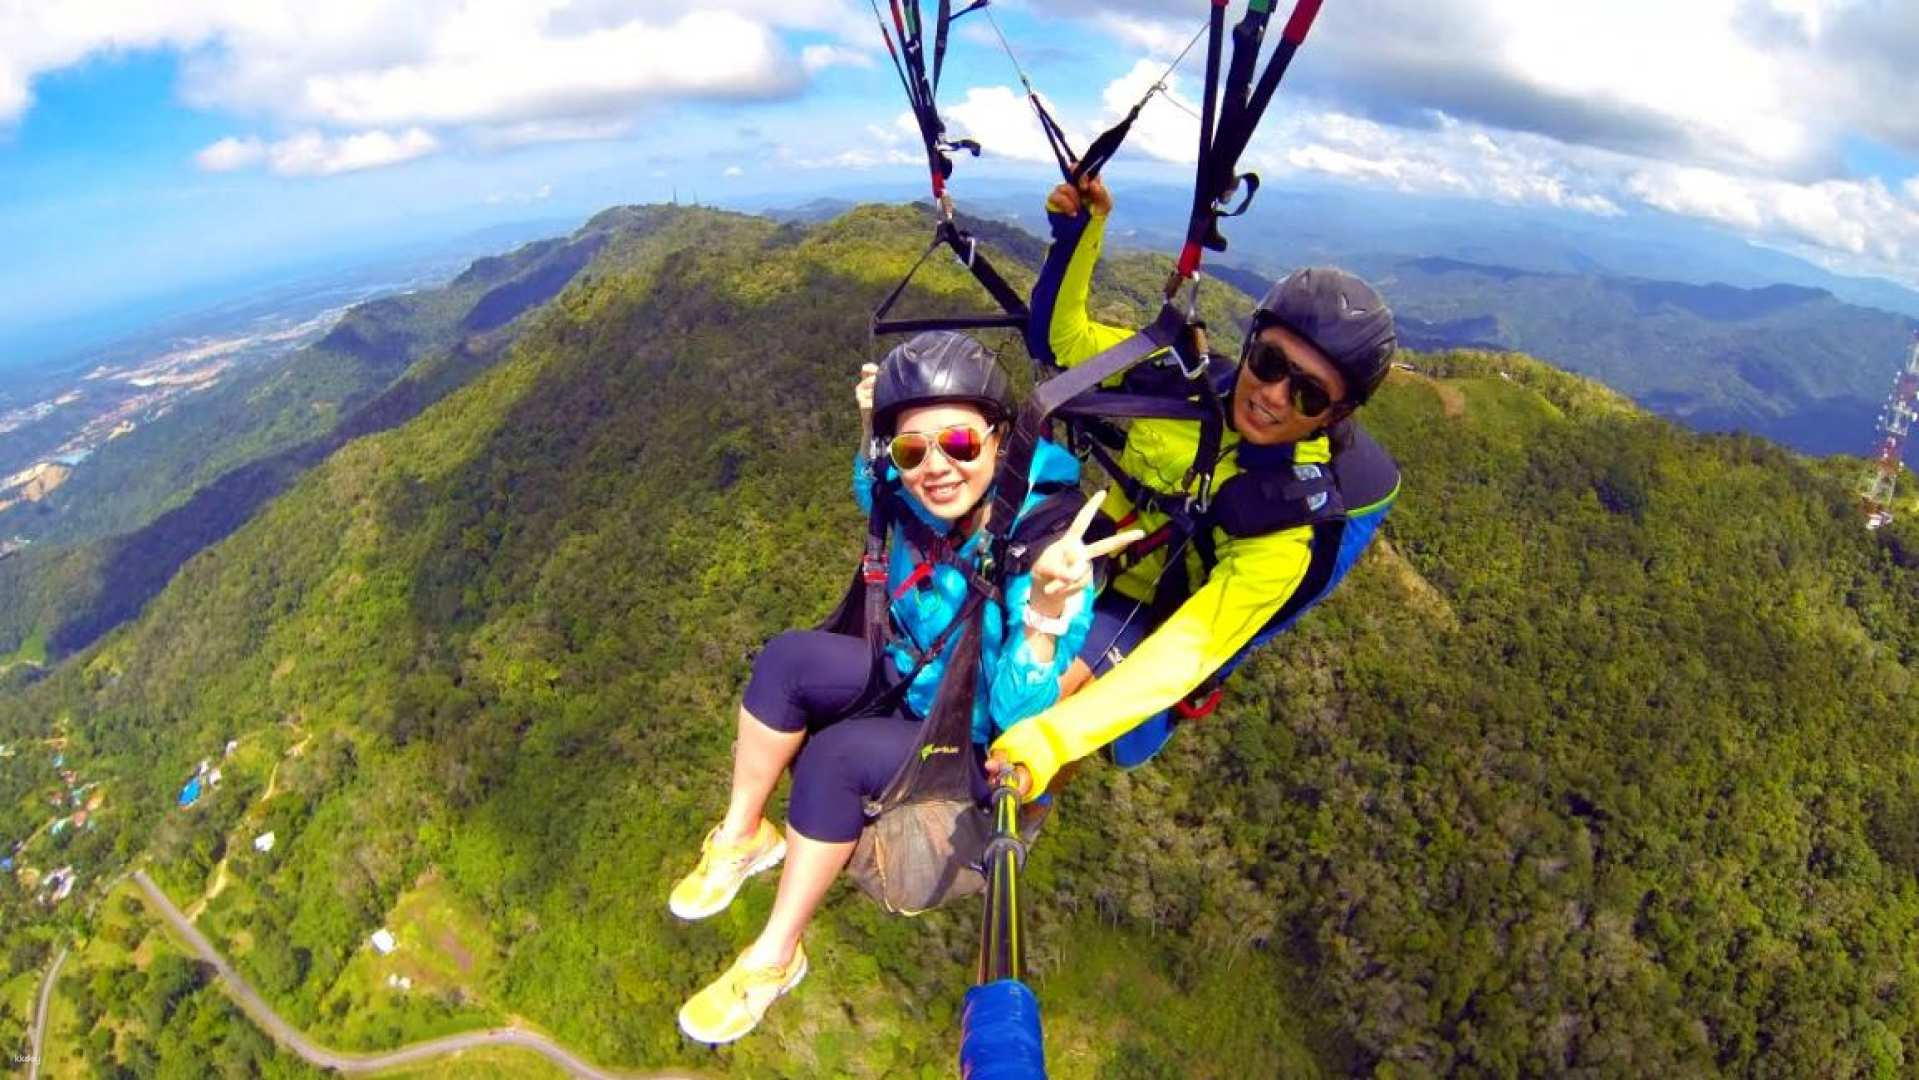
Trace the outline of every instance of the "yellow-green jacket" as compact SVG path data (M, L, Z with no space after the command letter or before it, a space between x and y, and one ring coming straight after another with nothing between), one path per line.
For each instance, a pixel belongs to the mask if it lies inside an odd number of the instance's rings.
M1372 477L1368 503L1349 511L1344 536L1326 536L1315 567L1315 529L1306 525L1255 536L1233 537L1215 528L1213 537L1217 560L1208 573L1192 543L1185 546L1187 580L1196 585L1188 598L1122 662L1083 689L1000 736L992 747L1030 770L1034 796L1045 789L1061 766L1093 752L1180 701L1216 672L1230 668L1248 646L1277 632L1329 591L1357 557L1397 493L1397 468L1363 433L1359 436L1392 473L1389 487ZM1101 251L1105 218L1083 213L1076 217L1053 214L1054 247L1033 297L1034 327L1047 327L1046 345L1057 364L1068 368L1128 338L1132 331L1091 322L1085 311L1092 272ZM1118 465L1134 479L1160 492L1180 492L1200 446L1199 424L1190 420L1134 420ZM1124 567L1108 587L1133 600L1150 604L1171 545L1161 545ZM1141 528L1151 537L1169 518L1151 507L1136 507L1116 486L1102 510L1123 528ZM1213 473L1215 492L1242 470L1239 436L1226 431ZM1335 445L1323 433L1290 447L1291 465L1332 463Z

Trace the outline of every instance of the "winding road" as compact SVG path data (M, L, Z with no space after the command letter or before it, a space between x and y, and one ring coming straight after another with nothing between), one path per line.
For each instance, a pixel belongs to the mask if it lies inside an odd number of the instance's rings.
M31 1036L28 1076L28 1080L37 1080L44 1053L45 1033L50 997L60 969L68 955L68 949L63 946L55 958L43 982L37 999L35 1020Z
M369 1054L339 1052L317 1045L291 1026L238 974L143 871L132 872L135 881L176 932L200 958L215 968L229 996L275 1041L315 1066L345 1073L364 1073L418 1062L441 1055L488 1046L516 1046L536 1052L574 1076L605 1080L691 1080L675 1074L642 1074L611 1072L594 1066L542 1035L514 1028L498 1028L458 1034L417 1043L391 1051ZM41 1042L35 1038L36 1057Z

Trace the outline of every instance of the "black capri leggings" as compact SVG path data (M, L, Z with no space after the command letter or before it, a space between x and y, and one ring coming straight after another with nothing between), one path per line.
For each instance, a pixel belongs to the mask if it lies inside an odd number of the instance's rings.
M794 765L788 823L803 836L820 842L845 842L857 839L865 824L865 802L878 797L910 755L920 735L920 719L903 705L889 714L834 720L839 712L852 705L865 685L871 663L871 648L864 639L820 631L794 630L773 637L756 660L742 703L751 715L774 731L809 734ZM900 678L890 662L882 667L892 684ZM983 782L976 782L976 796L984 798Z

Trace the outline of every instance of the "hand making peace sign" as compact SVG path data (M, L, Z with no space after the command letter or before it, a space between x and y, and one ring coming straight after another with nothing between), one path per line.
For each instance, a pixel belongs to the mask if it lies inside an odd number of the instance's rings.
M1047 617L1057 617L1068 598L1086 588L1093 580L1093 560L1122 549L1143 537L1143 531L1137 529L1125 531L1091 544L1084 543L1084 535L1107 495L1105 490L1090 497L1075 518L1068 530L1042 552L1033 566L1031 604Z

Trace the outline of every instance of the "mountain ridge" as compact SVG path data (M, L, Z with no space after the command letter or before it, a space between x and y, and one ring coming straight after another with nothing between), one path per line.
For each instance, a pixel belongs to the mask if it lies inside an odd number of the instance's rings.
M0 567L0 641L43 635L59 655L79 650L139 610L188 558L232 531L302 474L352 439L400 424L495 362L512 339L511 324L593 265L611 240L622 250L643 245L663 223L646 215L602 214L569 237L541 241L477 261L444 288L378 299L357 305L318 344L223 394L223 400L245 399L237 422L211 423L204 405L154 434L151 426L99 456L89 481L66 490L62 502L40 509L43 514L94 504L112 506L110 522L133 527L72 545L40 543ZM155 438L186 440L183 463L198 471L191 477L147 475L135 484L126 471L168 458L150 445ZM103 488L125 481L110 501ZM621 259L644 261L644 252L627 252ZM304 417L290 425L279 420L289 415ZM130 509L158 503L144 514Z

